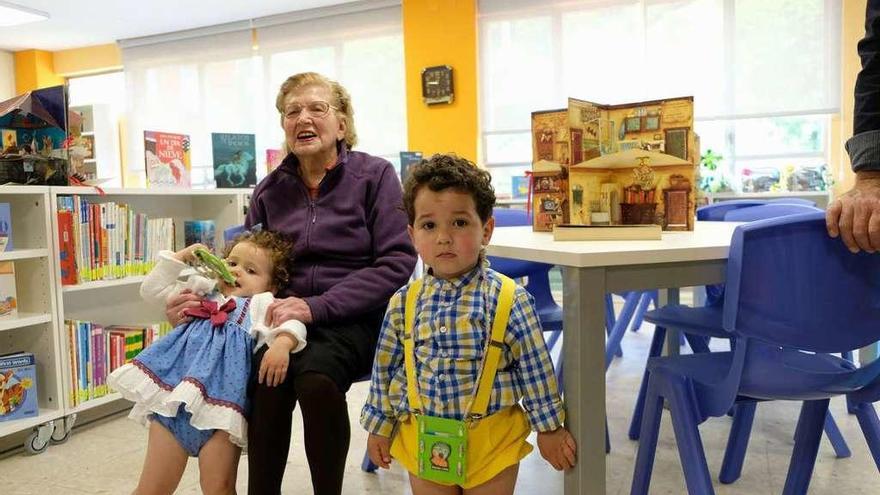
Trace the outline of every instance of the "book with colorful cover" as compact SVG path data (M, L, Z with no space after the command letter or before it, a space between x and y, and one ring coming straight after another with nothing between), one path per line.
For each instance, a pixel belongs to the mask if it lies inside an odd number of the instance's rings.
M10 261L0 262L0 319L13 319L17 317L18 313L14 262Z
M73 285L78 283L77 270L73 212L68 210L62 210L57 212L59 241L59 255L62 285Z
M196 243L200 243L208 247L213 252L215 247L216 229L214 220L186 220L184 224L185 245L188 246Z
M27 417L36 417L39 412L38 405L36 361L33 354L23 352L0 356L0 422L14 420Z
M218 188L247 188L256 186L255 134L217 133L212 133L213 164L215 181Z
M12 220L11 213L11 205L7 202L0 202L0 251L10 251L14 249L13 242Z
M166 187L189 188L191 184L190 140L189 135L150 131L144 131L145 157L148 187Z
M528 176L512 176L511 193L511 199L527 199L529 190L529 180Z
M402 183L405 182L408 175L408 171L410 167L418 163L422 160L423 154L421 151L402 151L399 153L400 161L400 178Z
M284 158L280 149L266 149L266 170L267 174L272 172L280 165Z

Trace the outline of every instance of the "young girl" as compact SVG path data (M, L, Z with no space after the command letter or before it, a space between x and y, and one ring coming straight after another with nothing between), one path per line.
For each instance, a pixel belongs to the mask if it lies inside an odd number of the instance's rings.
M273 330L264 325L265 310L274 300L272 293L287 282L290 244L273 232L259 231L242 234L227 248L225 259L235 282L231 284L194 275L184 283L178 281L179 274L194 260L194 251L202 245L195 244L175 253L164 251L159 253L159 261L141 285L141 296L149 302L160 305L186 288L207 296L200 307L185 312L192 317L138 355L132 362L117 369L108 378L108 384L135 404L129 417L150 424L147 456L135 494L173 493L179 482L189 456L199 457L201 487L204 494L234 494L238 461L246 440L248 407L246 393L252 353L264 344L268 345L257 379L273 387L284 381L290 354L301 351L306 346L306 328L300 321L290 320Z
M533 449L526 441L531 429L537 430L537 443L542 456L557 470L572 468L576 461L576 444L571 434L563 428L564 408L557 390L552 364L542 336L532 297L508 278L488 268L483 253L495 227L491 209L496 201L489 174L466 160L448 155L436 155L411 168L404 187L404 205L409 221L408 231L419 254L429 268L427 275L398 290L389 303L376 351L369 395L361 415L361 424L370 432L367 449L371 461L386 469L393 457L408 470L413 494L498 495L513 494L520 460Z

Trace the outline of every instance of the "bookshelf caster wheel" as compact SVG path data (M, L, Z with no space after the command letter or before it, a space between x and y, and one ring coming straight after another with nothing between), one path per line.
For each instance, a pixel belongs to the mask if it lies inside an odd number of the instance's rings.
M35 455L40 454L46 450L50 442L51 435L54 430L54 422L50 421L35 428L33 432L28 436L24 444L24 448L27 453L31 455Z
M76 414L74 414L57 421L50 438L50 442L55 445L65 443L69 438L76 419Z

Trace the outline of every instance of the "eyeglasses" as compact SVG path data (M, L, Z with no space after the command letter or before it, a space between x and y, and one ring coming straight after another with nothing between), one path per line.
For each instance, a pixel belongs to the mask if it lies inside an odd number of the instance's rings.
M315 118L323 118L329 113L330 109L338 110L338 108L329 104L327 101L317 100L305 104L305 105L296 103L291 105L286 108L285 117L294 119L299 118L303 111L307 111L309 115Z

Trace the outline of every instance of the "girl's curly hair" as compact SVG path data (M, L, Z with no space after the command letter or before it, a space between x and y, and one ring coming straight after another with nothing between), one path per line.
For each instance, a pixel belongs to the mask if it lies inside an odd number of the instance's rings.
M437 154L425 159L408 170L408 176L404 183L403 205L408 217L409 225L414 225L415 211L414 205L417 193L425 185L430 191L438 192L451 188L457 191L471 195L474 201L477 214L484 224L492 215L492 211L496 201L494 189L491 183L491 175L468 160L451 154Z
M248 242L268 252L272 266L272 273L271 282L274 292L286 287L290 279L293 263L293 243L280 233L264 230L258 231L246 231L235 238L224 246L223 257L227 259L234 246L242 242Z

